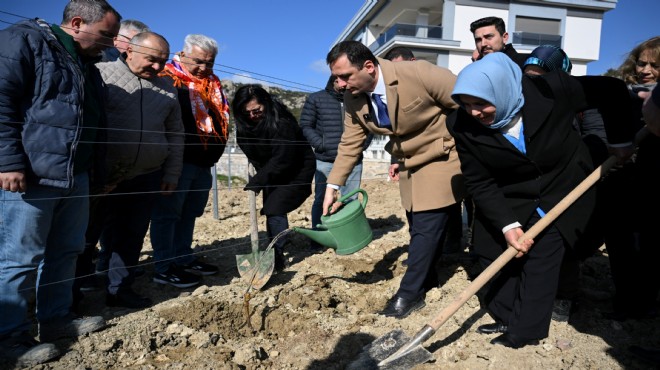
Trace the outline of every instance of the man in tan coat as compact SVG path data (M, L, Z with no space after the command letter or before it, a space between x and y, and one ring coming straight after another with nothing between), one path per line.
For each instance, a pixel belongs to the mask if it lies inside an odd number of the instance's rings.
M458 107L450 97L457 76L448 70L423 61L400 62L396 63L375 57L367 47L357 41L345 41L336 45L328 54L326 60L332 72L346 88L344 131L333 168L329 176L323 208L325 214L334 212L338 186L343 184L359 157L368 132L389 136L390 141L385 149L398 160L401 199L408 219L411 238L409 247L408 266L397 293L390 299L381 314L401 318L424 306L425 293L439 283L434 267L439 256L449 207L461 201L465 192L458 156L454 147L454 142L445 125L446 116Z

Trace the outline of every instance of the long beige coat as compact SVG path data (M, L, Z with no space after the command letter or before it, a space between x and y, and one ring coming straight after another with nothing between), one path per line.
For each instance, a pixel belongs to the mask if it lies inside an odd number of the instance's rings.
M465 189L454 142L445 125L447 115L458 107L450 97L457 77L448 70L424 61L400 62L395 63L378 58L385 84L388 112L392 122L392 130L380 128L372 119L369 107L369 98L367 94L352 95L349 91L344 96L345 112L344 130L338 150L338 154L328 178L328 183L343 185L362 152L368 132L389 136L390 142L386 147L387 151L399 160L400 180L400 190L402 205L406 210L417 212L445 207L460 202L465 195Z

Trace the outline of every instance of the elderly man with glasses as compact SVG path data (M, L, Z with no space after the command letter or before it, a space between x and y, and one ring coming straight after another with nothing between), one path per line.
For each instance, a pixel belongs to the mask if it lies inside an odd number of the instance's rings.
M119 32L113 40L113 46L106 49L103 53L102 62L108 62L117 60L119 56L125 53L129 45L132 38L139 33L150 31L149 27L145 24L137 20L127 19L122 21L121 20Z
M186 133L182 173L176 189L171 195L159 195L152 213L151 226L151 243L154 251L155 269L153 281L160 284L166 284L181 288L185 288L199 284L201 280L199 275L212 275L218 272L218 267L206 263L196 257L192 249L194 227L196 218L203 215L214 179L211 173L211 169L223 154L228 136L229 106L219 78L212 72L218 50L218 44L213 38L199 34L190 34L185 37L183 50L176 54L171 62L166 65L163 73L178 90L178 100L181 108L183 125Z

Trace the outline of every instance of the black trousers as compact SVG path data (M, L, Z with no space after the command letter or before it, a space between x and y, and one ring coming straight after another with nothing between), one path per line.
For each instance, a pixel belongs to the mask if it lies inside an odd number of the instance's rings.
M660 275L657 264L660 259L660 234L657 230L660 220L659 212L660 200L657 194L657 181L652 177L658 170L647 166L637 168L630 165L608 176L601 186L605 194L605 240L610 263L611 272L616 291L614 296L613 307L616 312L634 317L643 317L655 308L660 285Z
M272 242L275 237L279 234L289 228L287 214L283 214L281 215L267 215L267 219L266 223L267 229L267 234L269 238L269 242ZM278 239L275 243L273 247L275 253L281 255L283 252L284 246L288 240L288 236L283 236Z
M118 290L130 288L134 279L134 267L139 263L139 257L150 222L152 208L159 190L163 172L159 171L137 176L132 179L123 181L111 192L107 202L106 215L103 228L104 240L107 239L109 251L111 252L108 275L108 293L117 294Z
M438 209L418 212L406 212L409 225L410 241L408 252L408 267L403 277L397 294L406 299L415 299L438 285L438 276L434 266L441 255L447 222L451 206Z
M495 278L489 286L484 298L484 303L487 310L492 317L508 326L509 333L523 340L541 339L547 337L551 319L553 303L557 290L560 269L565 249L565 243L555 226L550 226L536 238L534 244L528 254L520 258L515 258L506 265ZM480 261L484 269L493 261L481 256Z

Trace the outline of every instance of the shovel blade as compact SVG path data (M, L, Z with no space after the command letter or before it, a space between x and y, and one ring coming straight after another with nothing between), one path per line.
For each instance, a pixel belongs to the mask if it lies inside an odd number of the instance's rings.
M270 249L265 252L257 252L244 255L236 255L237 266L240 277L247 282L250 287L259 290L269 281L274 269L274 250Z
M401 330L397 329L386 334L376 339L371 343L363 347L363 348L357 359L348 365L347 370L367 370L376 369L380 370L401 369L410 369L419 364L433 360L432 354L421 346L416 346L407 353L383 366L378 366L379 362L386 359L400 348L410 342L410 338Z

